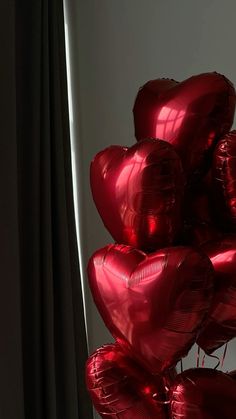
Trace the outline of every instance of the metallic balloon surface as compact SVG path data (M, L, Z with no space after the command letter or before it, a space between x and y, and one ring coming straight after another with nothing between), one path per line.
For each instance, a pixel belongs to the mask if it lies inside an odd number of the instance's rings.
M94 406L102 418L111 419L115 417L121 419L150 419L157 418L164 419L168 417L167 405L164 404L166 398L164 382L161 376L155 377L155 380L123 353L117 344L109 344L100 348L91 355L87 362L86 369L86 375L87 387L93 402Z
M223 138L218 143L214 153L213 166L213 184L215 200L215 204L214 206L218 223L223 230L227 230L229 232L236 232L236 131L232 131Z
M133 111L134 115L135 133L137 140L141 140L147 138L159 138L167 141L171 143L179 153L182 159L183 166L188 174L201 172L208 164L208 154L216 140L230 130L233 122L235 106L235 91L233 85L227 78L215 72L213 73L206 73L194 76L180 83L171 80L161 79L153 80L146 83L139 91L135 103Z
M117 242L127 244L148 251L172 244L181 227L181 207L184 184L182 169L180 160L173 148L164 141L146 140L127 148L116 146L112 146L97 154L91 165L91 187L94 200L105 226Z
M222 372L206 368L202 369L195 369L187 370L178 376L170 391L171 403L171 419L177 419L232 419L236 417L236 382L228 375Z
M88 264L88 274L90 286L95 302L106 325L117 341L153 374L157 374L174 365L181 358L186 355L196 339L196 335L209 308L212 292L213 270L210 261L203 253L191 248L183 247L166 248L148 255L129 246L119 245L109 245L94 253Z
M215 270L214 283L214 295L207 319L202 330L197 340L198 345L207 353L210 354L215 350L236 336L236 235L228 235L221 239L208 243L202 246L202 249L210 259Z

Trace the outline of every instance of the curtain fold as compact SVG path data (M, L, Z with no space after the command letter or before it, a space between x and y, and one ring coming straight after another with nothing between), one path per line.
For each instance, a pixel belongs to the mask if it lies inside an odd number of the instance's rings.
M21 332L20 311L20 284L19 261L18 226L17 203L17 166L16 133L15 86L15 68L14 3L8 0L1 0L0 5L0 35L1 39L0 50L1 55L0 78L0 127L1 131L0 144L0 419L24 419L23 387L22 372Z
M66 73L63 5L62 0L15 1L16 93L16 129L17 151L17 171L20 275L23 382L25 419L92 419L92 412L84 381L84 366L87 356L87 352L84 317L77 247L73 200Z

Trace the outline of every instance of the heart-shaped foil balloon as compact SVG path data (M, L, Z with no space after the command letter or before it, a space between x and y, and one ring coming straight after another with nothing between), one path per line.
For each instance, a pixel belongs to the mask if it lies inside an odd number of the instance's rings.
M148 251L172 244L181 228L181 207L184 184L181 163L172 146L162 141L147 140L128 148L117 146L112 146L97 154L91 165L91 189L96 206L106 227L117 242L127 244Z
M195 369L187 370L178 376L170 391L171 407L171 419L177 419L232 419L236 417L236 381L234 380L228 375L222 372L206 368L202 369Z
M219 137L229 131L233 122L236 96L234 88L231 82L224 76L215 72L193 76L183 82L179 83L172 80L160 79L149 81L139 90L133 110L134 114L135 132L137 140L141 140L147 138L159 138L167 141L171 143L179 153L182 159L183 166L187 174L198 173L204 171L209 164L208 154Z
M208 257L201 252L192 248L180 247L166 248L148 255L129 246L119 245L109 245L95 252L88 263L88 275L91 289L95 302L106 325L118 342L153 374L157 374L176 364L179 359L186 355L195 341L196 336L210 305L212 293L213 269Z
M109 419L117 418L122 419L151 419L155 418L168 419L168 408L166 403L165 384L161 376L155 377L155 380L149 375L138 365L124 354L121 349L117 344L109 344L100 348L91 355L87 362L86 369L86 375L87 387L95 408L102 418Z
M210 354L215 350L236 336L236 235L229 235L219 240L207 243L201 247L202 249L210 259L215 270L214 283L214 294L208 316L197 340L198 345L208 354Z
M227 230L229 232L236 232L236 131L232 131L219 141L215 150L212 168L213 176L214 202L214 208L217 222L223 230Z

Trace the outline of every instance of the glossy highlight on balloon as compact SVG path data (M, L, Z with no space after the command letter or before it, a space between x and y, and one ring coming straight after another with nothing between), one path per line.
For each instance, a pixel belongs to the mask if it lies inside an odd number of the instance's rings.
M160 376L154 378L148 374L122 351L118 344L108 344L96 350L89 358L86 367L86 374L87 388L89 392L95 408L102 418L109 419L119 418L120 419L151 419L155 418L168 419L168 404L165 403L166 399L164 379Z
M139 91L133 109L135 129L135 134L138 141L148 138L158 138L167 141L173 145L180 156L187 175L197 175L205 172L209 164L209 154L218 139L230 130L233 122L236 98L235 90L233 84L223 75L213 72L193 76L180 83L174 80L162 79L152 80L146 83Z
M208 243L202 246L202 249L211 261L215 272L214 281L214 293L211 305L205 324L198 337L197 342L200 347L208 354L210 354L236 336L236 235L228 235L221 239Z
M222 372L206 368L198 368L184 371L183 373L178 376L170 391L171 411L171 419L177 419L232 419L236 417L236 381L232 379L229 375Z
M131 147L112 146L97 154L91 165L91 188L94 200L104 224L115 240L119 243L128 244L143 250L148 251L173 244L181 228L182 216L182 202L184 186L184 179L180 160L172 146L163 141L153 140L145 140Z
M217 222L224 231L232 232L236 232L236 131L232 131L223 137L217 145L215 150L212 169L213 173L213 184L215 201L214 205Z
M213 275L212 265L207 256L195 249L186 247L178 247L166 248L148 255L129 246L119 245L109 245L94 253L88 264L88 278L93 297L99 311L106 325L116 340L126 350L152 374L159 374L175 365L177 361L186 355L193 344L211 303Z

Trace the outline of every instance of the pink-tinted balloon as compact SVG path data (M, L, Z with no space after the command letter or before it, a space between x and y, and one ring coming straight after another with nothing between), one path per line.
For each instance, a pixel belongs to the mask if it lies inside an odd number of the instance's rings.
M109 419L119 418L120 419L152 419L154 418L167 419L168 415L168 408L165 402L167 399L164 381L161 376L155 377L155 379L144 371L141 367L125 355L117 344L109 344L100 348L91 355L87 362L86 369L86 375L87 387L95 408L102 418Z
M97 154L91 164L91 187L94 200L105 226L117 242L127 244L148 251L172 244L181 228L181 207L184 184L182 169L180 160L172 146L163 141L147 140L130 147L112 146Z
M118 342L152 374L161 373L175 364L181 358L186 355L195 341L199 329L210 305L212 293L213 270L210 261L203 253L191 248L183 247L166 248L148 255L129 246L119 245L109 245L95 252L88 263L88 274L90 286L95 302L106 325Z
M236 232L236 131L232 131L219 141L215 150L212 168L213 176L214 200L215 201L214 206L217 222L222 229L231 232Z
M135 103L133 111L134 112L135 134L138 141L147 138L159 138L167 141L172 144L181 156L184 168L188 174L197 173L202 172L209 163L209 155L215 142L231 128L233 122L236 96L234 88L231 82L225 76L215 73L206 73L194 76L180 83L172 80L158 79L147 82L139 91Z
M210 354L215 350L236 336L236 235L228 235L221 239L213 242L210 242L202 246L202 249L210 259L215 271L214 281L215 283L213 300L204 326L197 340L198 345L207 353Z
M202 369L195 369L187 370L178 376L170 391L171 407L171 419L177 419L232 419L236 417L236 382L228 375L222 372L206 368Z

